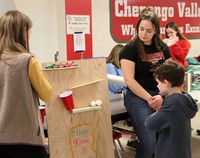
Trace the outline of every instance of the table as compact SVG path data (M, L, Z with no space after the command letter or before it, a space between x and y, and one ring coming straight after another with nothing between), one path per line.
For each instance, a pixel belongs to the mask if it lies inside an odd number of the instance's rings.
M192 99L195 99L199 108L200 108L200 91L196 90L194 90L188 93L194 98Z
M123 94L112 94L114 95L109 95L110 103L110 109L112 122L116 122L122 120L128 119L129 118L128 113L124 105L124 101Z

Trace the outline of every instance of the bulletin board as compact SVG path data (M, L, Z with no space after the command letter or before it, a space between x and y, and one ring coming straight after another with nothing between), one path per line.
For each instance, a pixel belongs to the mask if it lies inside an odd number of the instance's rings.
M51 84L54 90L53 98L46 106L46 111L48 135L49 146L50 156L52 158L114 158L112 131L110 108L109 103L107 86L108 84L106 70L106 62L105 58L96 58L98 59L78 60L74 62L79 66L65 68L61 68L45 69L44 72ZM63 104L62 100L59 98L59 94L67 90L73 90L73 97L75 108L73 111L68 111ZM101 106L93 107L90 106L91 101L98 99L101 100L102 104ZM43 63L43 69L48 63Z

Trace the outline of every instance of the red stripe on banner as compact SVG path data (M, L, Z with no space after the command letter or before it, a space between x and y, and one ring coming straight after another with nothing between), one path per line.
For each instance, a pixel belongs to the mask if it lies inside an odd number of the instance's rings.
M89 28L90 32L89 34L85 34L85 45L84 58L91 58L92 56L92 0L86 0L82 1L78 0L65 0L65 8L66 18L68 14L69 15L85 16L89 16L89 23L90 21ZM74 39L73 34L68 33L66 29L66 39L67 47L66 45L67 55L67 60L76 60L81 59L81 53L79 52L75 52L74 49ZM66 19L66 27L67 29L67 17Z

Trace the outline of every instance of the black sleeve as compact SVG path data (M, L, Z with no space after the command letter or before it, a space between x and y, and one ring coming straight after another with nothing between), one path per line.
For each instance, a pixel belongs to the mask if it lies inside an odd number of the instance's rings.
M124 48L120 54L119 59L119 60L124 59L130 60L134 62L136 61L137 57L137 50L135 46L133 45L127 44Z
M171 55L169 47L164 43L163 46L163 52L166 60L167 59L171 58Z

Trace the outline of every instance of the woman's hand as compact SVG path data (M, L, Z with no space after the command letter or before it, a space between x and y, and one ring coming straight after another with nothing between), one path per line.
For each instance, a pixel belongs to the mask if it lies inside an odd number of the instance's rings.
M179 41L179 38L177 37L171 37L166 40L163 40L169 47L175 44Z
M150 107L154 110L155 110L155 111L160 109L163 101L163 99L161 95L154 95L156 96L152 96L152 97L147 100L149 101L147 101Z

